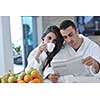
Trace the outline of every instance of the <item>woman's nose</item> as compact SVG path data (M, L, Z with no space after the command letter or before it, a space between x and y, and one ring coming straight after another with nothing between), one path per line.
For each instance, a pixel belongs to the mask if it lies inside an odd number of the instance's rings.
M50 40L49 43L53 43L53 40Z

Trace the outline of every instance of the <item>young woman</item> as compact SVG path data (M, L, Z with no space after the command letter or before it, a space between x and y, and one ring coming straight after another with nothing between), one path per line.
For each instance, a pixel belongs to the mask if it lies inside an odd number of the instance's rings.
M31 67L35 68L40 71L40 72L43 76L43 72L47 66L50 67L50 63L54 56L58 53L62 46L63 42L63 38L60 33L60 30L57 26L53 25L54 26L49 26L46 31L43 35L42 37L42 41L39 46L36 47L29 55L28 60L28 64L25 70L26 72L30 66ZM56 45L55 46L52 52L49 52L47 49L47 45L48 43L52 43Z

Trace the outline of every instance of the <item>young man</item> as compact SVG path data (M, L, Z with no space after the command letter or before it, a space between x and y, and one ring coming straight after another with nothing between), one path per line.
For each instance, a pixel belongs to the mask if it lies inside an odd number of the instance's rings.
M63 36L65 43L63 44L64 46L60 51L54 58L52 62L55 60L66 59L70 59L71 57L75 57L81 55L83 56L84 60L83 59L83 64L87 65L86 66L85 68L89 71L85 73L87 74L91 74L93 75L98 74L98 73L100 69L100 47L95 43L86 37L81 34L80 35L75 25L72 21L68 20L64 20L60 25L60 31L62 36ZM47 78L53 82L58 82L58 78L61 76L57 73L54 73L52 69L53 68L48 68L44 75L49 77ZM74 68L73 69L74 71Z

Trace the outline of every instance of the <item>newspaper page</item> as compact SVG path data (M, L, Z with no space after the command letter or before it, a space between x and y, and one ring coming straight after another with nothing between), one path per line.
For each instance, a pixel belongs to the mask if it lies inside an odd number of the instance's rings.
M56 72L61 73L59 74L63 76L68 75L79 75L85 71L84 63L83 65L82 63L83 57L81 56L77 56L79 57L75 57L68 60L64 59L65 60L60 60L56 61L58 60L52 62L52 66L55 73Z

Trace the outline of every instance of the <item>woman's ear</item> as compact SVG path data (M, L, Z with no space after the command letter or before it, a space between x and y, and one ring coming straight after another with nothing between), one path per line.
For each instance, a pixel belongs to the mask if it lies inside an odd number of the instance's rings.
M40 38L44 41L44 37Z

